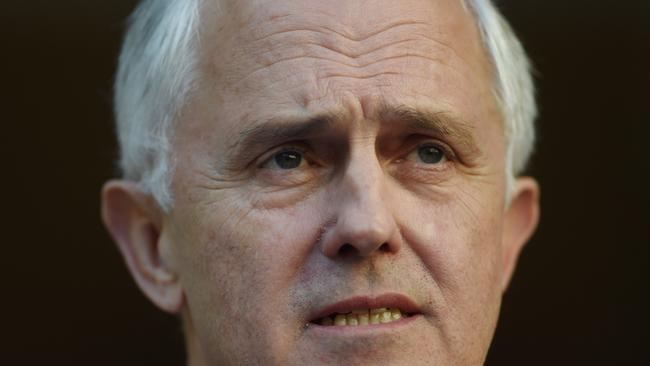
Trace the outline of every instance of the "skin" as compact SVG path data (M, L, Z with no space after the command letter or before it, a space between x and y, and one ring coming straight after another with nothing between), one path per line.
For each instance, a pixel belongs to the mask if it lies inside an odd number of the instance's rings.
M164 213L131 182L116 180L106 183L103 193L103 217L136 280L147 296L162 309L183 316L190 365L483 365L496 324L501 300L520 250L536 227L538 216L538 187L531 178L518 178L510 205L505 206L505 144L502 120L491 90L492 70L471 15L455 0L358 1L298 1L208 2L202 13L200 78L196 94L184 110L173 141L176 166L173 179L174 208ZM403 294L420 307L421 316L407 325L356 334L326 334L306 325L316 310L353 296L376 296L388 293ZM294 169L280 169L273 157L285 148L301 153L304 160ZM428 164L418 156L419 146L438 145L447 155L440 162ZM425 128L413 120L423 116L434 117L436 129ZM305 124L314 127L296 136L280 136Z

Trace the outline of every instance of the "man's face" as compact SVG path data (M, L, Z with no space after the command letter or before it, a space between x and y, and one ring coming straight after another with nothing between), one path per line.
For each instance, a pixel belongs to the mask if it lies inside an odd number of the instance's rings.
M473 19L458 0L359 1L258 1L207 4L202 13L200 76L197 95L185 111L173 143L175 151L174 208L164 219L163 239L171 243L169 257L184 291L184 318L189 332L191 359L201 359L209 365L471 365L483 363L496 323L505 274L503 240L505 185L503 128L491 89L493 76ZM381 308L399 309L400 319L397 311L382 313Z

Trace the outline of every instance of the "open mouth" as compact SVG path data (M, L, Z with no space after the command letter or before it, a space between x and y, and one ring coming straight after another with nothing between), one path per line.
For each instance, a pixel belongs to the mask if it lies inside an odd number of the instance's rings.
M413 314L403 311L398 308L374 308L370 309L359 309L346 313L333 313L323 317L314 320L313 323L325 326L358 326L382 324L390 323L405 318L412 316Z
M404 295L392 293L388 293L375 297L369 297L365 296L353 297L330 305L312 314L310 323L321 326L330 327L349 327L368 326L385 324L402 321L421 314L419 307L411 300Z

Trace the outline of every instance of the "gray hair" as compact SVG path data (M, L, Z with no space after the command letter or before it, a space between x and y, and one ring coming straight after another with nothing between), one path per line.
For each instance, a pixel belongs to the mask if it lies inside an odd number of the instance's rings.
M115 83L115 113L117 121L117 134L120 147L120 165L124 178L138 183L141 190L153 196L159 205L167 211L171 208L172 201L171 188L171 175L173 169L171 147L172 125L179 117L182 106L186 103L193 85L198 54L196 45L198 40L199 0L144 0L130 17L128 32L124 40Z
M535 122L538 112L535 96L535 88L532 76L532 67L524 49L507 21L499 12L490 0L464 0L473 12L479 27L484 45L491 59L494 69L494 90L501 112L504 123L504 132L507 143L506 156L507 202L509 202L515 177L523 173L533 152L535 141Z
M143 0L130 18L129 27L124 41L115 84L115 113L117 121L117 134L120 147L120 165L124 178L138 183L142 191L151 195L164 210L169 211L172 206L171 181L173 166L171 143L174 122L179 119L180 111L187 101L194 85L198 58L199 24L199 12L202 0ZM476 19L484 45L494 67L494 92L504 120L504 132L507 143L506 168L508 197L515 177L525 169L533 149L535 137L534 119L538 116L530 64L523 48L509 25L490 0L463 0Z

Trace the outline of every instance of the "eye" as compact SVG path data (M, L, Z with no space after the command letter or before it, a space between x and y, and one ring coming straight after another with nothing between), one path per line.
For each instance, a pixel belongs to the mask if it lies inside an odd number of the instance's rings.
M295 169L301 166L303 162L304 158L302 153L296 150L284 150L275 154L268 160L263 164L264 168L272 169L289 170Z
M411 154L417 154L417 158L422 162L426 164L438 164L442 162L446 159L446 153L442 148L437 145L433 144L424 144L426 145L421 145Z

